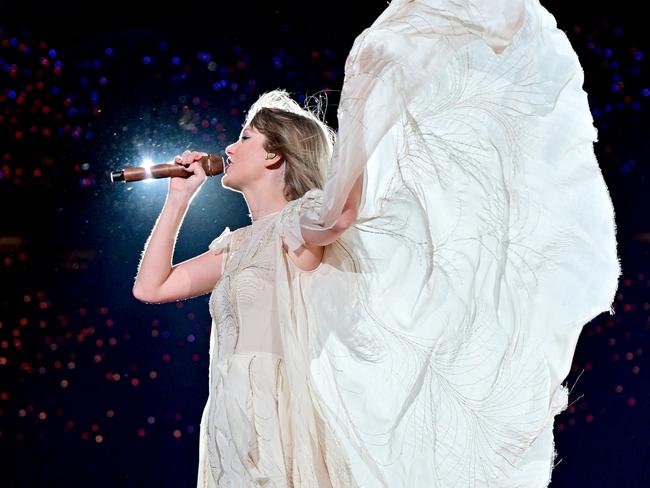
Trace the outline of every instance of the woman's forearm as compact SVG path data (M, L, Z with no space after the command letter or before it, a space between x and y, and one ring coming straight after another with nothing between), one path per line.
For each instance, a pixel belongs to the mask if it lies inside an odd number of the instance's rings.
M351 189L336 227L344 228L345 230L356 223L362 195L364 173L362 172L357 178Z
M146 299L154 296L171 273L173 252L180 227L189 206L189 199L176 195L168 195L162 210L146 243L136 277L133 289L133 295L141 299Z

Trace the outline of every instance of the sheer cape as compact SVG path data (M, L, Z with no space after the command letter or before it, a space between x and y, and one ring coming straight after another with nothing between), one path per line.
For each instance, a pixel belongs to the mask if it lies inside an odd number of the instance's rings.
M583 325L611 307L620 274L613 207L592 147L597 135L583 88L583 70L565 34L537 0L392 1L374 23L357 37L345 64L345 76L338 113L338 134L324 189L314 189L286 206L277 222L277 295L286 368L292 394L292 414L300 415L305 436L344 454L344 461L333 455L329 469L346 462L358 487L548 486L555 454L552 432L554 417L567 407L568 391L564 384ZM322 265L312 273L299 272L282 249L282 240L293 250L303 244L301 229L329 229L336 223L354 181L363 172L364 184L358 222L326 248Z

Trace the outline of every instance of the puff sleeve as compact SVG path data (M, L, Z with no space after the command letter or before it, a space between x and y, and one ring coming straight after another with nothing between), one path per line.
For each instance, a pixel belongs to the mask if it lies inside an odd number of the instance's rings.
M222 233L210 243L208 247L210 251L214 254L218 254L223 253L224 255L221 262L221 273L225 273L224 272L226 266L227 256L230 251L230 247L234 233L230 229L229 227L225 227Z
M231 240L232 234L229 227L225 227L224 231L216 238L210 243L208 247L214 254L218 254L227 251Z
M315 188L308 191L301 197L291 202L287 211L283 213L280 225L280 235L290 251L294 251L305 243L301 231L301 227L306 222L318 221L320 211L323 203L323 190L319 188Z

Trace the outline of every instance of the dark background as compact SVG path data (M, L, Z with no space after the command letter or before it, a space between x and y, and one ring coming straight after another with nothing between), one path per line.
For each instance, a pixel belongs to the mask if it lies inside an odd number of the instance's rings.
M336 105L343 78L343 64L354 40L384 10L388 2L205 2L187 1L165 5L136 2L0 2L0 334L0 485L13 487L124 486L194 487L198 462L198 425L207 394L210 319L206 296L172 304L150 306L133 299L131 289L142 249L165 200L167 180L111 184L110 171L149 159L162 163L185 149L220 152L237 137L245 110L262 92L281 87L291 91L299 102L318 91L327 95L326 120L336 127ZM568 379L571 406L556 419L556 448L559 453L551 487L650 487L649 394L645 349L648 327L648 248L650 244L648 169L648 43L646 18L634 2L603 3L543 1L571 40L585 70L585 85L599 135L596 152L615 206L623 271L616 300L616 316L602 314L584 327ZM180 262L204 251L227 224L232 230L248 223L246 204L239 194L224 191L217 176L208 180L193 202L179 234L173 262Z

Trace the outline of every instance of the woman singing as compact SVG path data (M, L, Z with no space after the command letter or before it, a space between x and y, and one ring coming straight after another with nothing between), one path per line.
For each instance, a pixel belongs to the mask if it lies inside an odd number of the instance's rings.
M250 210L252 224L232 232L228 228L210 244L209 251L164 271L171 259L172 245L188 205L207 177L201 166L193 161L205 153L186 151L176 160L194 174L188 178L171 178L165 207L145 251L134 288L134 295L144 302L163 303L195 297L211 292L210 311L214 320L210 348L210 394L201 425L201 462L199 486L245 486L268 480L269 486L286 486L293 479L311 479L315 486L352 486L348 474L328 473L321 447L308 440L294 439L292 423L306 419L287 419L290 396L285 378L280 327L276 306L275 279L274 231L281 219L287 220L289 210L323 185L326 165L331 157L334 132L309 111L303 109L280 89L265 95L252 107L239 139L226 148L227 164L222 180L223 187L242 193ZM297 237L284 237L291 246L286 262L294 273L310 273L319 268L325 246L336 239L355 221L360 188L357 184L335 228L310 243L294 247ZM311 473L304 471L308 467L292 464L305 460ZM286 104L284 110L264 106Z
M207 176L195 161L205 153L187 150L178 160L193 176L171 179L166 203L146 246L133 291L142 302L163 303L211 293L210 392L201 420L198 483L199 488L258 486L291 487L547 487L556 456L553 439L553 418L567 407L569 390L564 385L582 326L603 311L609 311L620 275L613 208L592 147L597 136L583 87L583 71L567 38L538 0L393 0L375 22L357 37L348 56L338 112L338 134L281 89L263 94L249 109L239 140L227 147L228 163L221 186L244 194L252 224L217 236L204 254L170 267L173 247L184 213Z

